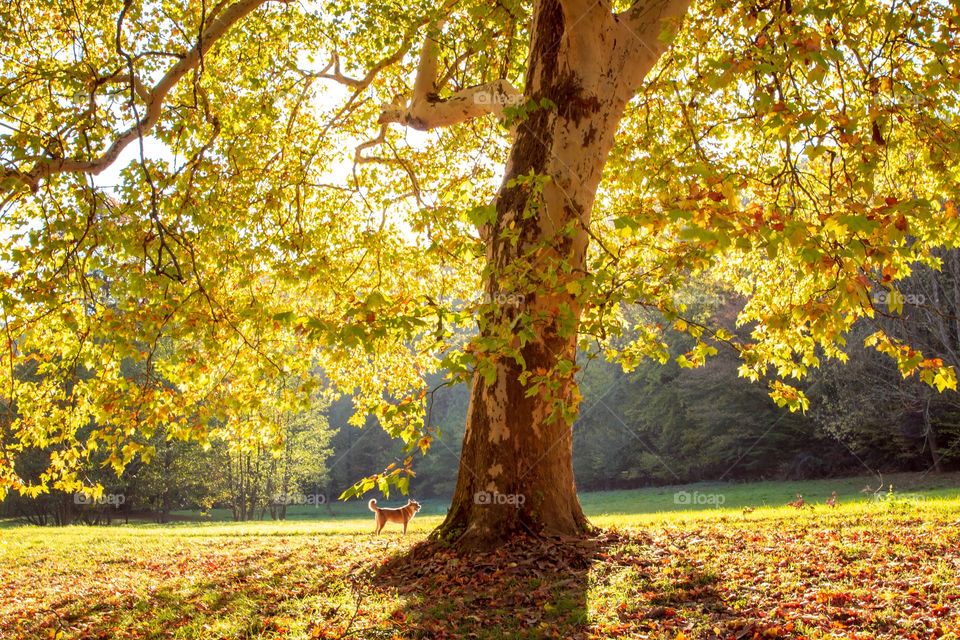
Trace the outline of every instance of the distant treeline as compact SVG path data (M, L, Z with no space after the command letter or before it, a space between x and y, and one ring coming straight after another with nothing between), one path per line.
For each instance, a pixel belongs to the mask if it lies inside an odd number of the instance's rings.
M37 525L102 524L133 518L164 522L192 518L216 508L229 510L234 520L285 519L288 506L308 503L326 492L326 465L331 453L329 444L332 433L327 424L322 404L310 410L276 416L284 434L284 445L279 451L258 441L236 446L217 439L206 445L169 438L166 430L160 429L147 441L156 451L148 461L138 457L118 476L94 456L87 470L87 482L102 484L103 494L99 496L53 490L33 498L11 494L0 505L0 517L15 517ZM17 459L18 469L26 477L36 476L46 468L49 451L29 451ZM194 516L174 515L175 511L194 511Z
M805 415L778 408L767 395L766 387L738 378L736 355L721 353L703 368L691 370L673 365L646 364L629 374L602 360L589 362L583 375L581 415L574 427L574 466L579 490L591 491L714 480L803 479L862 473L867 470L884 472L956 470L960 465L960 401L954 391L941 395L914 382L897 380L896 366L862 349L846 368L828 365L806 384L812 407ZM468 388L462 384L435 392L433 422L443 436L418 463L410 489L419 497L447 497L453 492L468 400ZM347 487L359 477L403 457L403 449L371 422L363 430L343 425L332 439L333 457L329 471L331 486ZM351 409L347 400L331 406L330 423L345 425Z

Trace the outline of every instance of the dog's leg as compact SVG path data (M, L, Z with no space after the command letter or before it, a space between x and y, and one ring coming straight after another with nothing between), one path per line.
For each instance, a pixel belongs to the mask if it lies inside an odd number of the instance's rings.
M406 518L404 518L403 523L403 535L406 535L407 531L407 527L409 520Z

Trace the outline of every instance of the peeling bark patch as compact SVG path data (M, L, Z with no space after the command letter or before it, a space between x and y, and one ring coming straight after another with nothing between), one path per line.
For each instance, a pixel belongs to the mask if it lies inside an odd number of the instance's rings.
M496 478L503 472L503 468L501 464L498 463L488 469L488 473L492 478Z
M534 16L535 29L531 42L530 61L527 73L527 94L532 93L533 83L537 80L538 72L545 78L553 76L558 66L558 59L561 42L565 27L562 8L560 0L542 0L539 4L538 15Z
M509 372L502 368L498 368L497 379L492 390L487 388L484 393L488 396L487 407L487 417L489 428L489 443L498 444L506 441L510 436L510 431L507 425L507 407L512 406L508 402L506 386Z
M559 0L542 0L538 5L534 19L534 31L531 41L530 61L527 73L524 94L536 101L546 98L554 99L550 89L559 73L559 55L564 29L563 11ZM517 137L510 156L510 174L505 181L519 175L544 174L553 144L551 120L556 114L549 109L536 109L525 122L520 123L517 130ZM497 199L497 219L494 230L494 243L498 242L502 222L507 212L522 212L527 204L529 193L517 187L508 188L504 187Z
M596 141L598 133L598 129L595 125L591 125L585 132L582 144L585 147L589 147Z
M493 444L498 444L505 441L509 438L510 434L509 430L506 426L503 421L497 420L493 420L491 425L489 441Z
M572 122L578 126L583 119L591 116L600 111L602 104L597 96L589 94L584 88L579 78L572 72L568 72L558 79L551 89L549 97L557 106L558 115L562 118Z
M408 115L404 122L405 125L413 129L421 131L428 131L430 127L426 121L420 118L415 117L411 115Z

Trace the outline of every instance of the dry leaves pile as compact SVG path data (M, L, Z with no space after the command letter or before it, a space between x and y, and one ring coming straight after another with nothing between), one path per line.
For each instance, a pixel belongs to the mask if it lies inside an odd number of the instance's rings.
M9 543L0 546L0 638L567 638L957 638L960 627L960 530L950 513L884 512L846 515L835 512L769 520L738 518L652 526L642 530L604 530L588 541L520 539L498 552L465 556L413 536L217 535L187 537L85 532L83 549L51 549L19 538L46 533L36 529L13 529Z

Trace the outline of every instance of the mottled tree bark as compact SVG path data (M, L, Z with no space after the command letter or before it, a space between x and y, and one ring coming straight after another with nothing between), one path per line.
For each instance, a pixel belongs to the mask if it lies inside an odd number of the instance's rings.
M577 497L572 466L572 414L557 415L557 402L574 410L580 398L573 374L581 309L576 294L584 274L590 214L604 165L626 105L665 47L658 39L664 19L677 18L686 10L686 2L652 1L617 16L600 3L543 0L535 5L525 98L541 105L515 127L515 139L496 201L496 219L488 231L487 311L479 318L481 338L503 339L521 355L494 357L495 376L489 384L480 373L474 375L457 485L451 509L437 534L466 548L494 547L518 533L580 535L589 529ZM546 373L553 383L549 390L532 390L524 375ZM539 188L520 177L533 175L546 178Z

